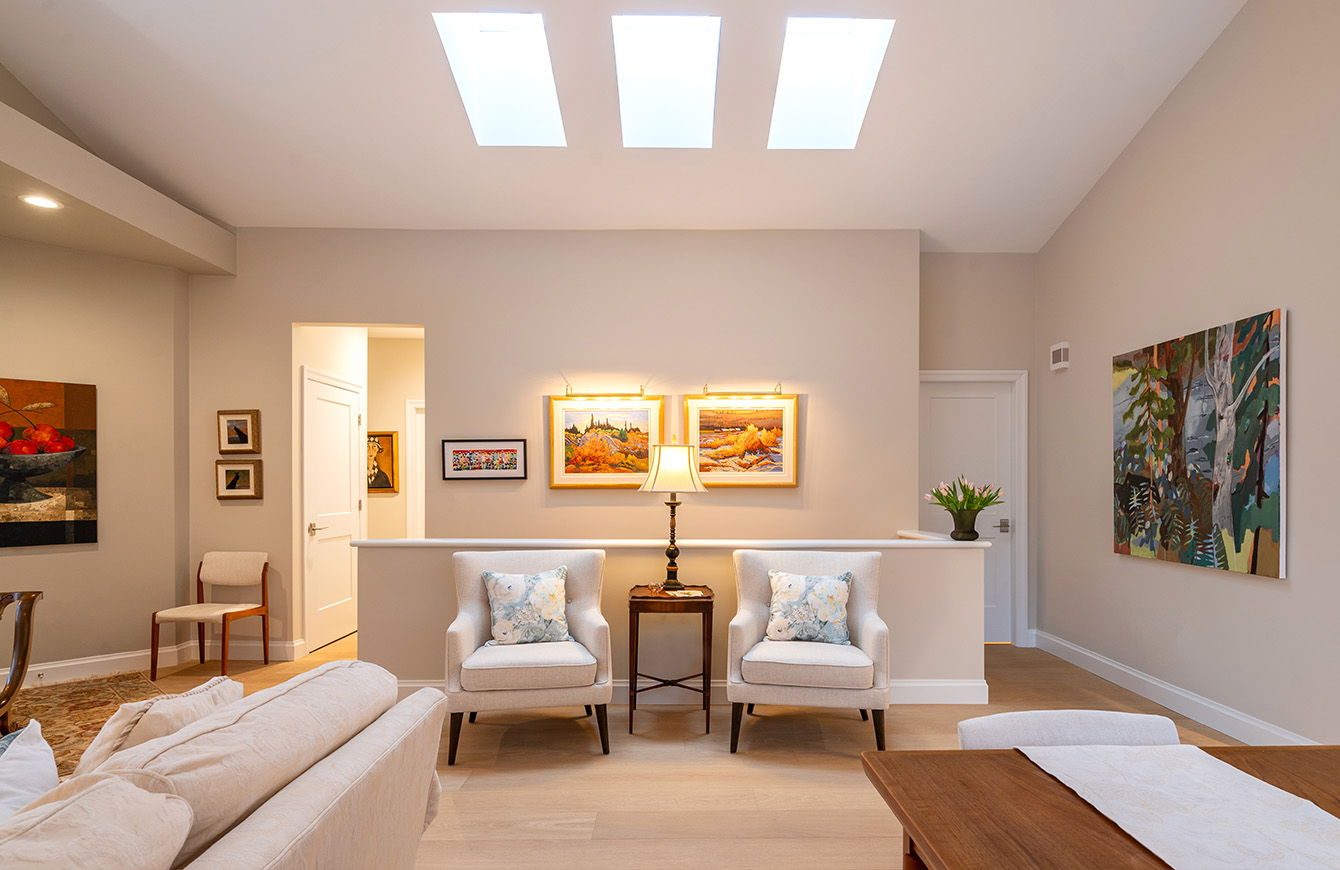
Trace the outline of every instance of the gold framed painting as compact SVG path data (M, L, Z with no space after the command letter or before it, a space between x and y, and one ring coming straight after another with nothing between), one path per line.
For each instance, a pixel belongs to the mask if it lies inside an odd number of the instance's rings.
M368 431L367 436L367 492L372 493L398 493L399 474L398 461L398 433L394 431Z
M647 476L650 445L663 441L663 396L620 397L616 396L550 396L549 432L550 488L638 488Z
M777 394L762 396L685 396L685 443L697 445L700 478L706 486L789 487L798 486L798 442L797 433L798 395Z
M257 454L261 452L260 431L260 413L258 409L248 410L226 410L217 412L218 424L218 453L223 454Z
M221 500L232 499L263 499L262 460L226 460L216 460L216 497Z

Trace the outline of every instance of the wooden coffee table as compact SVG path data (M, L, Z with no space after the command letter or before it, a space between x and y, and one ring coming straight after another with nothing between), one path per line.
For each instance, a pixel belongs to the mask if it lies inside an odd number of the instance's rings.
M897 817L904 829L904 867L964 870L1008 868L1168 868L1164 862L1019 751L1003 750L894 751L862 753L866 774ZM1205 747L1206 752L1266 782L1311 801L1329 813L1340 816L1340 746L1293 746L1285 747Z
M697 590L703 594L695 597L678 597L642 584L634 587L629 592L629 734L633 733L633 721L638 693L668 686L675 686L700 693L706 720L706 731L710 734L710 705L713 592L708 586L685 586L686 590ZM675 679L664 679L638 672L639 616L644 613L702 613L702 672ZM701 677L701 688L685 683ZM651 684L639 687L638 678L652 680Z

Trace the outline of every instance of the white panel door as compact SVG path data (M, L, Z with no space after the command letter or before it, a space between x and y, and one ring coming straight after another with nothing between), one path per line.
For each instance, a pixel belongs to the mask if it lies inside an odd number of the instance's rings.
M985 555L985 641L1010 643L1013 608L1012 543L1009 527L1015 501L1014 440L1012 385L1008 382L953 382L923 381L920 386L919 429L919 480L922 494L961 475L976 484L1002 484L1005 503L982 511L975 524L981 539L992 543ZM940 505L921 499L920 529L948 534L953 528L952 517Z
M361 434L362 389L304 369L303 390L303 507L305 551L304 591L305 639L308 653L357 630L357 562L351 541L359 536L361 503L365 487L364 469L366 450Z

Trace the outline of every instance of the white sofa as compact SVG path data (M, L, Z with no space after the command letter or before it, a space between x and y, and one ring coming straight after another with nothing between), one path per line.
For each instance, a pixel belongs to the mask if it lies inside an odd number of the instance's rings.
M396 678L381 668L363 661L334 662L229 704L173 733L115 752L93 771L75 776L0 825L0 865L17 868L69 866L191 867L195 870L310 868L412 868L423 830L436 814L441 790L435 767L446 709L445 696L437 689L423 689L397 704Z

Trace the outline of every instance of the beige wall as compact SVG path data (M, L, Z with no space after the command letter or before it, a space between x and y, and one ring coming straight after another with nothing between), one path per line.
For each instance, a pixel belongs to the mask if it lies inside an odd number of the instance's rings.
M1340 413L1334 384L1340 353L1333 331L1340 318L1335 249L1340 229L1340 52L1340 5L1330 1L1281 3L1252 0L1243 10L1040 253L1036 360L1039 440L1035 444L1039 537L1039 627L1045 632L1314 740L1340 743L1340 684L1334 677L1340 654L1340 588L1333 549ZM1121 352L1280 306L1288 310L1288 579L1261 579L1116 555L1112 551L1112 356ZM1048 344L1070 340L1072 369L1049 374L1043 365Z
M264 410L266 482L292 478L292 458L278 449L292 440L290 346L293 322L425 324L427 437L523 437L531 447L529 480L442 482L429 463L426 507L428 536L557 536L658 537L666 532L666 511L660 501L631 490L549 490L545 462L545 395L562 393L565 380L579 390L637 390L676 396L713 387L765 388L777 383L801 395L799 488L721 490L686 498L678 526L681 537L886 537L916 523L915 462L881 462L878 457L916 456L918 257L918 232L444 232L251 229L239 231L240 276L233 278L194 277L191 283L192 447L211 450L215 407L260 407ZM224 509L213 499L212 483L198 467L191 478L192 547L227 536L271 551L285 595L293 594L292 494L267 486L265 501ZM218 324L243 321L251 337L245 354ZM680 399L667 401L667 435L680 430ZM295 637L291 623L276 630L278 639Z
M368 431L396 431L401 479L398 493L368 493L368 538L404 538L407 534L405 455L408 446L406 428L406 400L424 400L424 341L419 339L373 338L368 341Z
M1032 254L921 253L920 366L924 370L1031 369L1036 363L1034 332L1037 255Z
M98 404L98 542L94 544L0 549L0 570L6 590L41 589L46 597L37 605L33 663L48 662L148 649L150 612L191 600L193 555L188 554L185 517L186 415L187 356L184 348L187 276L173 269L0 237L0 297L3 301L4 372L7 377L95 384ZM6 612L0 647L9 650L12 615ZM163 643L173 642L170 629Z

